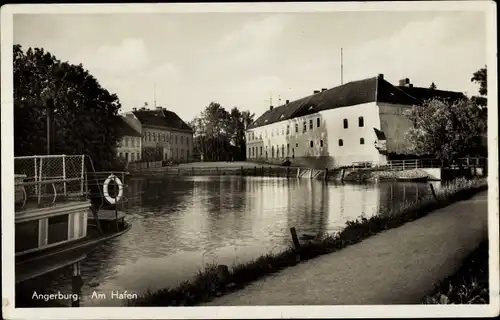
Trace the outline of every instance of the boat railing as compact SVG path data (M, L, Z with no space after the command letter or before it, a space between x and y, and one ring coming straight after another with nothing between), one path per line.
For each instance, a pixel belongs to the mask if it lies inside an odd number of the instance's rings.
M28 207L32 204L39 206L44 206L53 204L57 202L84 198L86 196L85 187L85 155L43 155L41 156L36 156L14 157L14 164L16 195L16 204L20 205L17 209L22 209Z
M128 199L126 190L128 186L126 183L126 177L130 173L123 171L87 171L85 175L87 193L90 198L98 203L100 210L118 210L123 209ZM110 202L106 197L104 190L104 185L108 185L108 196L114 201ZM121 190L121 196L120 193L120 188Z

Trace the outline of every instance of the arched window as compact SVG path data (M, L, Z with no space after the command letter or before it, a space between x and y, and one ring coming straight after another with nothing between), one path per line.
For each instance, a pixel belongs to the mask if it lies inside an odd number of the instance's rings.
M358 123L359 127L364 127L364 119L361 115L359 118L358 116Z
M311 139L310 143L310 147L313 147L313 141Z
M320 140L320 147L323 147L323 140Z
M348 127L348 119L343 119L343 125L344 129L347 129Z
M343 141L344 140L340 139L338 141L339 146L343 146Z

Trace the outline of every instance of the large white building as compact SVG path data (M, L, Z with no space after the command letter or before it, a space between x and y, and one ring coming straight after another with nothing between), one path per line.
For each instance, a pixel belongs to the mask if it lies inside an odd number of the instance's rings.
M287 101L284 105L274 108L272 107L249 126L246 135L248 160L261 160L278 163L288 158L293 164L317 168L331 168L350 165L354 162L386 162L389 155L404 155L407 149L405 134L411 124L403 114L404 110L412 106L421 104L423 100L434 97L450 98L454 99L464 97L461 93L413 87L408 78L401 81L397 87L384 80L383 74L376 77L350 82L334 88L315 91L313 95L291 102Z

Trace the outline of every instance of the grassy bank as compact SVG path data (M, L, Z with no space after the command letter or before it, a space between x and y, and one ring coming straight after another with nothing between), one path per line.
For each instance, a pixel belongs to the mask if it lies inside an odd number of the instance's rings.
M296 250L293 246L277 254L267 254L247 263L234 266L231 270L225 270L224 266L211 265L200 271L192 281L187 281L175 288L168 288L153 292L149 290L138 299L127 302L131 306L190 306L209 301L214 298L238 289L253 281L303 261L325 254L331 253L361 241L383 231L401 226L406 223L420 218L437 209L457 201L466 199L479 192L487 189L486 179L471 180L457 179L436 191L437 200L431 196L425 197L416 202L409 202L402 204L397 210L382 212L378 215L368 219L364 218L347 222L345 227L341 232L324 236L319 239L308 241L301 244L300 250Z
M488 250L488 241L486 240L480 244L478 248L466 258L459 270L453 275L443 280L435 287L434 291L425 297L422 302L424 304L489 304L489 266L488 261L489 257Z

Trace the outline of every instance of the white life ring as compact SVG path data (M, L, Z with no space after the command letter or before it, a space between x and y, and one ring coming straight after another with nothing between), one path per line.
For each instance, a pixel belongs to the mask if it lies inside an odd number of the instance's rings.
M104 196L109 203L111 204L115 204L122 198L123 194L123 185L120 179L114 175L112 173L105 181L103 187L103 192ZM109 184L112 180L117 184L119 189L118 194L115 198L110 197L108 190L108 186Z

